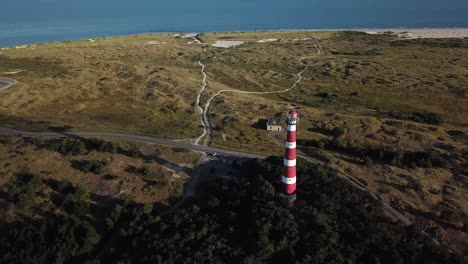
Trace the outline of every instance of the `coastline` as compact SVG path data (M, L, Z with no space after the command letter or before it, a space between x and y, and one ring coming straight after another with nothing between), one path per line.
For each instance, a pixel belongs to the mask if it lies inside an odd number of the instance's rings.
M468 27L461 27L439 28L404 28L406 27L398 28L393 27L389 28L348 28L326 29L288 29L266 30L249 30L227 31L221 31L216 33L230 33L253 32L325 32L330 31L332 32L349 31L365 32L369 34L382 34L385 32L390 31L394 33L399 35L404 32L408 32L409 34L413 35L412 38L468 38ZM206 33L212 33L211 31Z
M396 34L402 38L410 39L417 38L468 38L468 27L435 28L407 28L404 27L400 28L340 28L332 29L334 28L312 29L282 29L260 30L213 31L199 32L200 33L225 33L268 32L328 32L351 31L365 32L369 34L381 34L390 31ZM24 48L28 46L49 43L65 41L76 41L99 38L110 37L115 37L143 35L172 34L183 34L188 32L176 32L178 31L170 32L165 31L163 32L137 32L128 34L99 36L88 36L83 38L62 40L64 39L53 40L42 42L29 42L19 43L15 45L5 46L0 45L0 50L12 48Z

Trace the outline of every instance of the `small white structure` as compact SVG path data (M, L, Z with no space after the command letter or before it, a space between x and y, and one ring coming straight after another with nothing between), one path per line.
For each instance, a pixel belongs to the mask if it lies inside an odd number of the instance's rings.
M281 117L272 117L274 118L269 118L267 124L267 130L270 131L282 131L281 121Z

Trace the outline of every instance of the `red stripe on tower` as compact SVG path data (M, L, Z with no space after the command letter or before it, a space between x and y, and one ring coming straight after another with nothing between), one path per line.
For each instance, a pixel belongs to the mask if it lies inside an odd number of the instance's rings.
M295 109L291 109L288 115L287 122L287 139L285 145L285 157L283 167L283 171L282 180L284 188L285 193L289 196L293 203L296 199L296 155L297 157L296 148L296 139L298 116L298 111Z

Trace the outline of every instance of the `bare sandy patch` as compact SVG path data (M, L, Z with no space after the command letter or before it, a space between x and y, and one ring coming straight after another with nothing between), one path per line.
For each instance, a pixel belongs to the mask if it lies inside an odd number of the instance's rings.
M387 32L395 34L402 38L406 38L410 39L415 38L463 38L468 37L468 28L453 28L431 29L400 29L390 28L388 29L368 29L356 30L358 31L365 32L369 34L383 34Z
M243 44L246 41L231 41L223 40L219 40L212 44L212 46L219 48L226 48L235 47Z
M24 71L19 69L15 69L13 70L5 72L3 72L0 74L7 75L11 75L23 72Z
M184 35L183 34L182 38L194 38L199 34L197 33L188 33Z
M272 38L268 39L262 39L256 42L259 43L274 42L276 42L280 40L276 38L275 38Z
M148 41L150 42L146 42L145 45L151 45L149 46L154 45L159 45L164 44L162 45L166 44L166 42L154 41Z

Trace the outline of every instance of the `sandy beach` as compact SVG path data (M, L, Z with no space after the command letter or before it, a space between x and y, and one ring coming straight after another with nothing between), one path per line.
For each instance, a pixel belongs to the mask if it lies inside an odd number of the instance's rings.
M391 28L386 29L358 29L354 30L364 32L371 34L382 34L385 32L391 31L392 32L403 38L463 38L468 37L468 28L433 28L421 29Z

